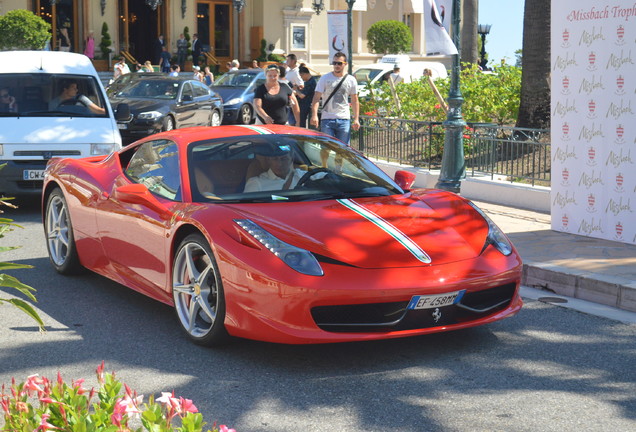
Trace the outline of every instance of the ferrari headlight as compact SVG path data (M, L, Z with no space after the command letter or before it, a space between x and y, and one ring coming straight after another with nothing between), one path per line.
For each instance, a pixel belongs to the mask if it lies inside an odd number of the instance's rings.
M115 148L115 144L111 143L93 143L90 147L90 154L94 156L99 155L106 155L111 153Z
M318 262L312 253L281 241L264 229L249 219L236 219L233 221L290 267L295 270L303 274L315 276L322 276L324 273Z
M160 112L156 111L148 111L150 112L145 112L139 113L137 117L138 119L147 120L156 120L163 116L164 115Z
M241 100L240 98L234 98L232 99L231 99L227 102L224 105L228 106L238 104L242 101Z
M491 244L500 252L505 256L511 255L513 249L512 244L498 226L478 207L474 203L470 202L468 203L485 219L488 224L489 229L488 234L484 248L488 245Z

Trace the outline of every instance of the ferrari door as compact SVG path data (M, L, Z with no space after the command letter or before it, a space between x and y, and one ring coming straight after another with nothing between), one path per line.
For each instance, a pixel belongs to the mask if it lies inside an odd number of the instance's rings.
M172 208L180 198L180 180L177 145L167 140L153 140L142 144L131 150L135 152L121 176L114 182L111 192L100 201L96 209L96 218L103 246L117 276L124 280L126 284L155 298L160 298L166 294L166 276L169 263L166 235L172 220Z

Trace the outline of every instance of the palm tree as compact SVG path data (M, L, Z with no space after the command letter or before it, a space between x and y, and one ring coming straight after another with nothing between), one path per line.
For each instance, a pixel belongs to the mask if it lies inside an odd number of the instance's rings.
M525 0L524 13L523 44L522 43L523 61L521 96L517 127L540 128L548 128L550 124L550 60L550 20L551 0Z
M463 0L462 3L461 28L461 62L477 64L479 60L478 53L478 35L477 31L478 23L478 6L479 0Z

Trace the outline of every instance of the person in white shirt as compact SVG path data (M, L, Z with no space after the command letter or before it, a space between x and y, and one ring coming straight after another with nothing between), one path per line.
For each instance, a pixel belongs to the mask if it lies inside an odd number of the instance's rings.
M269 169L257 176L251 177L247 181L243 192L277 191L293 189L297 184L300 179L305 173L303 170L294 168L291 146L283 143L277 143L270 146L268 145L259 150L259 154L263 156L266 163Z
M303 88L304 82L299 73L299 66L297 63L297 56L294 54L289 54L287 57L286 77L289 82L289 85L295 90L299 90Z
M231 66L230 70L233 71L239 70L240 62L236 59L235 59L231 61Z
M400 83L404 82L404 77L401 75L400 70L400 66L397 64L395 64L393 70L394 71L390 74L390 78L394 85L394 86Z

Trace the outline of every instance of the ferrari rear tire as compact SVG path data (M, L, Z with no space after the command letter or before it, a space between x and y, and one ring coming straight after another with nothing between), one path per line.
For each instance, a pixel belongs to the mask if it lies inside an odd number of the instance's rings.
M169 131L175 129L175 124L174 119L170 116L166 116L163 121L163 124L162 131Z
M61 189L57 188L52 191L47 200L44 226L47 243L47 247L50 260L56 271L61 274L68 275L81 273L83 269L79 259L74 239L72 224L67 203Z
M237 122L238 124L247 125L251 123L252 119L252 111L251 107L247 104L243 105L242 105L239 111Z
M214 127L219 126L220 126L222 121L221 116L218 110L213 110L211 114L210 121L210 126Z
M172 287L175 311L180 324L191 340L197 344L207 346L219 345L227 341L229 337L224 325L225 315L225 300L221 277L210 246L201 234L191 234L182 241L177 249L172 268Z

